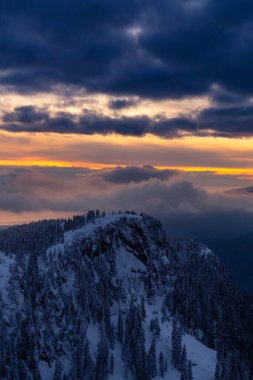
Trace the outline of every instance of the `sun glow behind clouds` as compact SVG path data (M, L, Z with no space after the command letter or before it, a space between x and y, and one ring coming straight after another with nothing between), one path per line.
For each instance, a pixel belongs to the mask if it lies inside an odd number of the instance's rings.
M179 139L166 140L155 136L149 135L142 137L136 137L112 135L103 136L99 135L68 135L36 133L32 134L25 133L15 134L2 132L0 142L0 165L25 166L87 167L97 169L114 167L118 165L151 165L158 168L173 168L186 171L212 171L222 174L237 174L253 175L253 164L252 139L234 139L203 137L186 137Z

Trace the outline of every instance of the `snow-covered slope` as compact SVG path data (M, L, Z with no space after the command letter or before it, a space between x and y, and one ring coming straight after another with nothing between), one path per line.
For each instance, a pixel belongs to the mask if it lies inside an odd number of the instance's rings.
M17 248L14 253L0 253L0 284L1 298L0 333L4 350L0 354L0 379L83 380L118 380L127 378L136 380L163 379L177 379L190 380L189 373L184 373L184 366L190 367L194 380L210 380L215 378L217 337L219 325L223 321L222 302L227 291L225 286L222 296L208 277L215 280L221 270L217 258L205 245L193 241L177 240L168 241L159 222L147 216L127 213L103 216L92 214L81 227L64 232L51 246L40 243L39 247L29 241L26 245L34 247L30 252L22 252ZM178 359L180 363L175 363L175 350L179 349L181 356L185 345L187 357ZM165 374L160 368L160 355L163 355ZM216 305L218 315L212 320L211 310L216 314ZM213 294L217 295L218 305L214 304ZM176 344L172 337L179 330ZM205 281L210 281L210 290L206 285ZM226 286L231 289L231 282Z

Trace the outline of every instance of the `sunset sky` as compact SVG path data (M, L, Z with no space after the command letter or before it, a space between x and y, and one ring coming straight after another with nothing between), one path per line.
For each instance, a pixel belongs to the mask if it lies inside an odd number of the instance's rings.
M129 208L148 212L162 219L172 234L202 236L213 234L236 234L253 229L253 194L249 191L228 191L253 186L253 2L248 0L65 0L35 1L1 0L0 8L0 225L13 224L42 218L63 216L85 211L91 207L111 210Z

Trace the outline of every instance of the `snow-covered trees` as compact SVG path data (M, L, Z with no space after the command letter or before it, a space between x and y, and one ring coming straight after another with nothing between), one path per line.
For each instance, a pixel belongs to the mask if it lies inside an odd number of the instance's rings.
M172 363L176 369L178 369L181 373L181 380L191 380L193 379L192 372L192 362L187 360L187 354L186 347L184 344L182 348L182 329L180 325L176 320L174 317L173 322L173 327L171 339L172 351Z
M108 379L109 369L109 350L107 342L107 340L102 337L98 345L98 346L95 369L95 379L107 380Z
M173 319L173 327L171 339L172 353L172 363L176 369L181 370L182 356L182 331L181 326L178 326L176 319Z
M163 352L160 352L159 357L159 373L161 377L164 377L165 371L165 365Z
M134 302L132 299L130 307L125 319L125 330L123 350L124 358L126 362L129 369L132 369L133 375L135 380L149 380L150 378L148 364L148 359L147 354L145 348L145 334L142 325L142 317L140 308L134 304Z
M152 335L156 338L159 338L161 329L160 328L159 323L157 318L153 319L151 319L150 326L150 331L154 334Z
M231 380L235 379L242 380L249 380L250 376L249 371L245 363L244 359L240 356L238 351L234 352L218 352L215 373L215 380Z
M118 317L117 330L117 334L118 340L121 342L119 343L123 343L123 320L121 310L119 310Z
M114 372L114 358L113 354L110 355L109 368L109 374L113 374Z
M43 221L0 231L0 256L5 251L4 257L10 264L9 272L0 262L0 273L3 266L7 273L0 277L0 378L4 380L40 380L40 365L48 366L51 376L48 380L107 380L112 373L130 373L134 380L150 380L158 375L166 378L171 346L172 362L184 380L192 380L192 364L187 358L187 351L182 342L182 332L190 333L219 351L216 372L216 380L249 380L248 366L252 361L251 347L253 331L252 322L253 308L251 299L241 293L214 255L201 253L203 248L200 243L178 239L168 241L159 223L146 215L136 216L130 212L105 216L98 211L91 211L86 215L76 216L65 220ZM170 346L166 329L170 322L173 316L173 328ZM166 333L166 349L160 343ZM94 328L96 339L91 335ZM69 363L64 365L66 356ZM73 231L82 226L80 231Z
M57 359L55 365L55 369L54 373L53 380L62 380L62 366L60 361L58 360L60 359Z
M157 338L153 337L151 343L151 345L148 352L148 364L150 376L153 378L154 377L157 375L157 370L156 359L157 361L156 354L156 339Z

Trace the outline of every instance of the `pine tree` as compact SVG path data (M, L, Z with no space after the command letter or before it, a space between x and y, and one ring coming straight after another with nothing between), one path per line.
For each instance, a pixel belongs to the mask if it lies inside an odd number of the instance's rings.
M188 362L188 367L187 365L188 369L187 367L188 371L188 380L193 380L192 368L192 364L190 360Z
M53 380L62 380L62 368L61 363L58 358L56 361L55 367Z
M154 337L159 338L161 329L160 328L159 323L157 318L153 319L151 319L150 324L150 330L153 334Z
M165 371L165 369L164 356L162 352L160 352L159 357L159 372L161 377L164 377Z
M148 358L149 372L151 376L151 377L155 377L157 375L156 358L156 340L157 339L153 338L151 344L148 354Z
M107 341L106 339L101 338L101 339L98 345L97 355L96 359L95 374L95 379L106 380L108 379L108 375L109 371L108 369L109 355L109 351Z
M184 344L182 351L181 360L180 370L181 368L181 376L180 380L189 380L188 375L188 368L187 361L186 348Z
M187 359L186 348L184 344L182 351L181 358L181 362L180 366L181 370L184 368L186 368L187 364Z
M222 379L227 380L232 380L231 376L232 364L230 355L228 355L224 362L223 366L223 370L222 371L223 375Z
M180 380L188 380L188 376L187 369L188 368L184 367L181 372Z
M90 354L89 347L89 342L90 341L86 340L83 351L83 380L90 380L94 379L94 364L92 358Z
M219 351L217 351L216 360L215 375L215 380L220 380L221 366L221 352Z
M166 357L165 362L164 368L165 374L168 370L168 361Z
M114 327L112 323L111 324L110 315L110 309L109 304L107 301L106 304L104 307L104 316L105 330L109 341L109 345L111 349L114 349Z
M142 318L144 321L146 317L146 313L145 306L144 297L142 295L141 304L141 312Z
M142 318L141 314L140 309L135 306L133 299L132 298L128 312L125 319L124 337L123 352L123 356L128 368L132 370L134 380L149 380L150 378L149 370L148 365L148 359L147 354L145 348L145 334L144 330L142 326Z
M120 310L118 315L117 332L117 336L120 343L123 343L123 320L121 310Z
M182 334L181 327L178 327L175 319L173 319L173 327L171 339L172 349L172 363L174 367L180 371L181 369L182 349Z
M113 354L110 355L109 368L109 373L112 374L114 373L114 358Z

